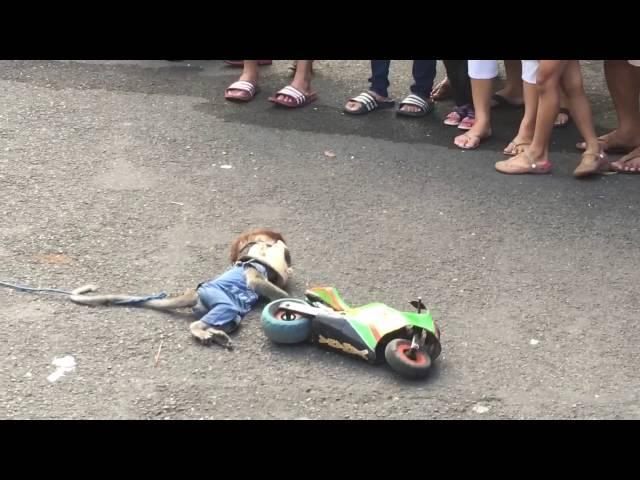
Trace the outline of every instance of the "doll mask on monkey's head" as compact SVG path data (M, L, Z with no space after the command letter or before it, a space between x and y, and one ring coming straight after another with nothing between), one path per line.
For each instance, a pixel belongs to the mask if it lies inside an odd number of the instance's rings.
M251 245L246 254L242 255L241 260L253 259L258 261L271 269L276 274L277 278L275 282L278 286L283 287L287 284L289 278L292 272L290 253L286 244L280 240L273 243L260 241Z

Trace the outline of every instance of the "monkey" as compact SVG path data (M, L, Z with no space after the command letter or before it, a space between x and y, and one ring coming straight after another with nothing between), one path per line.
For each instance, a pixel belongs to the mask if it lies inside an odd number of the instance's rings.
M170 310L190 307L198 319L192 322L189 328L192 336L204 344L217 343L228 349L233 349L233 344L228 334L236 330L242 319L262 297L271 301L287 297L288 293L284 290L292 273L290 251L281 233L262 228L257 228L243 233L233 240L231 246L230 255L231 267L220 276L201 283L195 288L188 289L182 294L164 298L123 295L85 295L96 290L95 286L87 285L74 290L69 297L71 301L80 304L95 306L100 305L134 305L139 307L160 310Z

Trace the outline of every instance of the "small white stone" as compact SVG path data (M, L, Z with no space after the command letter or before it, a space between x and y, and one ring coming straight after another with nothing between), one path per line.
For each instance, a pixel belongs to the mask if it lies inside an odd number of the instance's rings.
M471 409L475 412L481 414L488 412L491 409L485 405L477 404Z

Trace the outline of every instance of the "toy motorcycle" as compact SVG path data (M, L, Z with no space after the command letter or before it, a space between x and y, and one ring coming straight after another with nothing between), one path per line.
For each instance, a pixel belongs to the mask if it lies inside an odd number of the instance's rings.
M381 303L372 303L354 308L344 302L334 287L315 287L305 292L306 301L290 298L275 300L264 307L262 314L262 327L268 338L276 343L292 344L309 341L322 347L357 356L373 364L386 361L392 369L401 375L411 378L421 378L427 375L432 362L438 357L441 351L439 328L420 299L410 302L417 312L402 312Z

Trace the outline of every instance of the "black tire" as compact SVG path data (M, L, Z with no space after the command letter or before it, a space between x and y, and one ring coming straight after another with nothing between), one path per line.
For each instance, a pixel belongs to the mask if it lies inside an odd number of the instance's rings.
M422 348L416 352L416 358L412 359L405 354L411 348L411 341L404 339L394 339L388 343L385 349L385 358L390 367L395 371L401 375L408 378L424 378L428 373L431 366L431 359L428 353Z
M301 343L307 341L311 338L311 316L286 311L279 308L284 302L308 305L307 303L297 299L289 299L285 298L274 301L267 305L263 310L261 320L262 326L265 333L268 338L275 343L290 344Z

